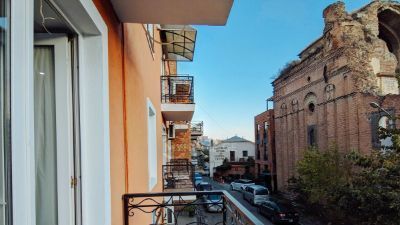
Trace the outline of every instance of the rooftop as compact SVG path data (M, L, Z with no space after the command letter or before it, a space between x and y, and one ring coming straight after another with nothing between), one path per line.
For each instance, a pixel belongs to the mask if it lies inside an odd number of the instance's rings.
M235 135L236 136L234 136L223 141L221 142L225 143L240 142L252 142L250 141L245 139Z

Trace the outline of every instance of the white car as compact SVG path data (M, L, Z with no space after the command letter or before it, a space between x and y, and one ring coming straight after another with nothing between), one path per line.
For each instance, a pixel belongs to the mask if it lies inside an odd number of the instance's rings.
M231 190L243 191L246 187L251 185L255 185L255 183L253 181L245 179L239 179L234 181L230 183Z
M243 199L248 201L249 202L253 205L259 205L267 200L269 195L269 191L266 187L258 185L250 185L252 186L247 186L243 192Z

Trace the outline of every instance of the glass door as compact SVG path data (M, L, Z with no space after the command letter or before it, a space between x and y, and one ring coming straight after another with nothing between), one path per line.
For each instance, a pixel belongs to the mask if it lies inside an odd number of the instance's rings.
M34 61L34 93L35 145L35 170L36 192L36 224L45 225L68 225L75 224L75 189L78 182L75 178L74 145L73 95L72 74L72 62L71 58L72 46L66 35L60 34L35 34Z
M12 224L11 181L11 151L10 110L10 85L9 62L9 1L4 0L0 0L0 224Z

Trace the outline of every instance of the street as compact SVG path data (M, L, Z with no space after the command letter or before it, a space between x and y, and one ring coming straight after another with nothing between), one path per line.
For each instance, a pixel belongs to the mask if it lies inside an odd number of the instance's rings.
M225 190L227 191L234 197L245 207L251 212L261 221L266 225L272 225L272 223L266 218L257 212L257 208L253 206L242 198L242 193L238 191L231 191L230 188L229 184L222 184L215 181L207 177L203 177L204 181L208 182L212 184L214 190ZM204 212L205 219L207 224L215 224L220 221L221 221L221 217L222 218L220 214Z

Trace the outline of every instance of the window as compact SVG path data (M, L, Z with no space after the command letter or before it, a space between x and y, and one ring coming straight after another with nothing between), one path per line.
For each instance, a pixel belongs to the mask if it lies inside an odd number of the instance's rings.
M230 161L235 161L235 151L230 151Z
M174 220L173 210L171 208L167 208L167 217L166 215L167 219L167 223L169 224L173 224L174 222L173 218Z
M248 151L242 151L243 158L244 157L248 157Z
M151 53L154 53L155 52L154 47L154 24L144 24L145 29L146 31L146 35Z
M314 125L310 125L312 126L308 126L307 129L308 145L311 146L316 146L316 126Z
M323 76L325 83L328 83L328 78L329 80L328 76L327 67L326 64L323 69Z
M149 186L149 192L153 189L157 182L157 149L156 120L156 111L153 105L149 99L147 100L148 112L148 160Z
M310 104L309 102L308 108L310 112L314 112L315 110L315 104L311 102Z
M11 188L11 167L10 128L9 124L10 124L10 83L9 84L10 77L8 72L9 62L9 26L9 11L8 13L9 2L5 0L1 0L0 3L0 127L1 125L0 134L0 144L1 142L0 151L0 224L12 224L11 217L12 219Z

